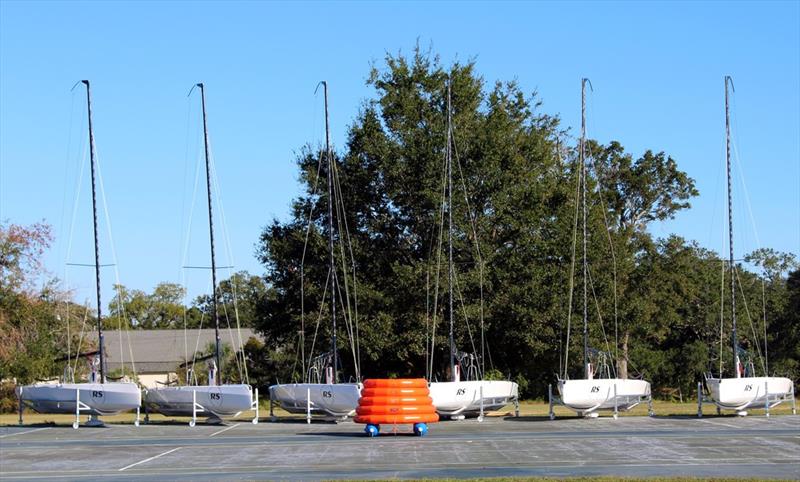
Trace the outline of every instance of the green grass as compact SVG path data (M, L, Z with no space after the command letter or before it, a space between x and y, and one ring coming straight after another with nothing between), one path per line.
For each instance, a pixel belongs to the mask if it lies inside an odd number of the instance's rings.
M653 408L656 416L697 416L697 405L696 401L681 403L677 402L653 400ZM530 417L547 417L549 408L548 403L541 401L521 401L520 406L520 415ZM648 411L647 404L641 404L627 412L620 412L620 416L646 416ZM791 415L791 403L784 403L769 410L771 415ZM563 406L554 406L554 412L557 417L564 417L575 416L575 412ZM716 416L716 406L706 404L703 408L703 416ZM764 415L764 409L749 409L748 412L753 415ZM505 415L513 415L513 407L505 409L501 412ZM722 415L733 415L732 411L725 411ZM608 415L612 412L600 412L600 416ZM800 408L800 402L798 402L798 408Z
M685 402L653 401L653 408L657 416L696 416L697 410L697 402ZM73 415L38 414L27 410L24 414L24 425L49 424L69 426L75 420ZM548 407L546 402L533 400L520 402L520 417L548 417ZM132 424L135 418L133 412L118 415L102 417L104 421L111 423ZM157 414L151 414L150 419L154 422L166 422L189 423L190 417L167 417ZM0 426L12 426L18 424L18 416L15 412L10 414L0 414ZM642 404L627 412L620 412L620 416L647 416L647 404ZM786 415L791 414L791 403L784 403L770 410L770 415ZM554 411L558 418L576 417L574 412L562 406L556 406ZM487 415L499 417L510 416L515 413L512 405L501 411L493 412ZM712 417L717 415L714 405L704 405L704 417ZM233 421L242 422L249 422L252 418L252 412L244 412ZM303 416L291 415L277 407L274 411L276 416L302 418ZM269 407L262 404L260 416L263 421L269 418ZM756 416L763 416L764 409L750 409L749 414ZM732 416L733 412L723 412L723 416ZM500 480L537 480L535 479L496 479ZM601 412L601 416L610 416L610 412Z

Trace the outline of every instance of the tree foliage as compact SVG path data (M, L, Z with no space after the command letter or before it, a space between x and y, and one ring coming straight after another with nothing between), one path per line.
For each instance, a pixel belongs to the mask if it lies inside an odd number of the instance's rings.
M476 354L486 377L516 379L524 396L543 396L558 374L575 376L581 373L583 306L586 302L590 344L617 359L619 372L648 378L656 391L676 388L690 394L703 373L731 372L729 279L734 271L714 252L677 236L652 237L650 223L673 218L699 194L693 181L666 152L654 148L636 156L618 142L587 141L587 280L582 279L582 231L577 223L579 163L577 148L557 116L547 114L538 93L524 93L516 82L486 82L477 72L474 60L445 67L434 54L417 48L412 55L387 55L383 64L372 68L366 82L373 91L349 126L346 144L334 150L335 206L335 265L342 290L355 290L355 296L340 296L343 310L358 326L339 323L338 346L345 380L354 375L353 366L360 357L362 376L429 376L440 380L448 376L448 287L445 193L445 150L449 83L454 130L452 199L454 278L454 333L457 350ZM301 189L288 220L267 223L255 248L265 271L264 277L240 272L218 284L220 323L254 328L264 336L264 342L250 338L244 348L251 380L260 386L301 379L311 358L330 349L331 332L328 257L327 163L319 146L307 145L297 158ZM92 310L74 304L42 268L41 257L53 239L47 224L24 226L0 223L0 380L14 378L23 383L60 374L67 345L71 352L92 349L72 343L85 324L94 325ZM755 251L735 266L740 345L751 353L757 371L800 378L800 270L795 256L766 248ZM188 303L181 285L160 282L150 293L118 285L104 326L151 329L212 327L210 296L202 294ZM226 351L225 376L238 379L240 368ZM583 281L590 295L583 300Z
M357 287L360 352L363 376L426 375L428 337L436 323L433 377L441 379L447 371L447 268L436 263L445 254L440 239L446 130L447 81L450 82L454 132L453 239L456 276L456 345L461 350L482 354L485 368L517 379L526 395L542 395L563 367L565 349L572 353L567 373L575 375L580 366L582 342L573 334L582 321L581 296L573 296L571 345L565 345L577 196L577 150L563 147L569 140L557 117L544 113L539 95L523 93L515 82L487 82L476 73L474 61L444 67L436 56L417 48L411 56L387 54L384 65L373 67L367 82L375 91L349 126L346 146L336 150L334 160L344 204L336 237L350 236L353 261L337 252L337 265L353 262ZM672 218L698 194L693 181L664 151L649 150L636 158L615 141L605 145L589 141L588 256L591 288L589 318L591 344L630 362L632 374L644 374L657 386L690 388L726 354L719 349L720 284L721 264L717 255L677 236L654 240L647 228L653 222ZM263 363L274 369L270 382L301 377L297 356L304 351L306 359L328 349L330 336L329 300L323 300L327 276L327 204L325 155L314 146L305 146L298 159L302 194L294 201L291 220L270 222L263 230L257 250L270 288L258 305L255 327L265 335L266 347L253 347L284 361ZM780 289L786 278L754 274L739 266L741 286L754 306L760 306L760 280L767 280L766 292ZM775 302L767 306L767 320L785 320L786 309ZM345 354L350 348L343 329L338 349ZM743 343L755 349L756 342L743 334ZM783 347L775 357L785 359L789 350ZM487 343L480 343L481 318Z
M116 329L120 319L123 327L138 329L155 329L210 328L214 326L212 318L211 294L201 294L189 303L185 303L186 291L182 284L163 282L156 285L151 294L137 289L131 290L121 285L115 285L115 295L109 304L109 316L104 322L109 328ZM217 288L217 298L220 326L236 327L237 319L240 327L252 327L256 306L265 295L266 285L261 277L250 274L246 271L241 271L221 281Z

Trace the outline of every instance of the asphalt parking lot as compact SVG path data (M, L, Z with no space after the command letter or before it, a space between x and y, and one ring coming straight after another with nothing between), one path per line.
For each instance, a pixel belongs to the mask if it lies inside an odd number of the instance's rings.
M192 429L184 424L110 425L104 428L79 428L46 426L0 427L0 478L4 480L33 479L86 480L264 480L287 479L480 477L501 476L690 476L800 479L800 416L761 417L654 418L636 417L587 419L495 418L445 422L433 425L426 437L409 436L410 426L401 426L396 436L388 426L376 440L363 436L363 426L350 422L339 423L263 422L257 425L245 422L231 423L225 426L198 425Z

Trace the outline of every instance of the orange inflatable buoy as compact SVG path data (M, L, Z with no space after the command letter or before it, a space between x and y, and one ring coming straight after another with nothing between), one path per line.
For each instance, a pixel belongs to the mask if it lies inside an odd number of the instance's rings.
M429 395L429 390L427 387L423 388L402 388L392 387L370 388L364 387L361 392L361 397L424 397Z
M428 385L426 379L368 379L364 381L364 388L419 388L428 389Z
M378 436L381 424L413 424L415 434L421 436L427 434L427 424L438 422L439 418L430 396L427 381L423 379L369 379L364 381L364 385L356 412L355 422L367 424L365 430L368 436Z

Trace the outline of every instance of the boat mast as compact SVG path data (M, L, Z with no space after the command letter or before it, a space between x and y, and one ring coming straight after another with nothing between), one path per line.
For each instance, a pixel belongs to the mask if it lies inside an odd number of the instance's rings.
M215 380L209 380L209 384L214 384L219 385L221 377L220 340L219 321L217 303L217 295L216 291L217 287L216 275L215 252L215 246L213 226L212 201L212 197L210 167L209 144L207 126L206 108L204 90L204 85L202 82L195 85L200 88L202 109L204 141L207 193L210 243L211 264L212 278L212 314L215 326L215 359L216 367Z
M449 301L449 329L450 361L451 375L452 381L457 382L460 377L456 374L455 355L453 304L453 280L454 276L453 261L452 230L452 154L451 150L452 136L451 90L451 84L448 80L447 91L447 119L446 164L448 181L448 263L449 269L448 273Z
M87 98L88 125L90 154L91 176L94 243L96 286L97 312L97 324L99 347L100 369L100 383L105 383L104 339L102 323L102 313L100 275L99 243L98 232L97 207L96 196L95 149L93 133L91 104L90 85L89 79L80 81L86 86Z
M336 274L334 254L334 234L333 211L334 196L333 181L333 158L330 145L329 114L328 109L328 90L326 81L321 81L324 92L325 123L326 135L326 150L328 193L329 198L328 207L328 223L329 231L328 242L330 263L329 268L331 275L331 295L332 345L332 354L333 372L332 383L337 383L338 375L336 308L337 297L336 296Z
M736 317L735 278L733 221L732 204L731 156L730 141L730 125L728 84L733 90L733 84L731 76L725 76L725 111L726 133L726 161L728 206L729 236L729 263L731 275L730 282L732 330L733 365L735 373L735 378L740 378L737 332Z
M586 178L585 155L585 138L586 124L585 101L585 85L589 82L588 78L582 78L581 83L581 133L579 159L580 159L580 176L582 188L581 194L582 210L583 248L583 324L584 346L584 375L586 379L592 378L588 355L589 351L588 323L587 282L588 263L587 256L587 223L586 200Z

